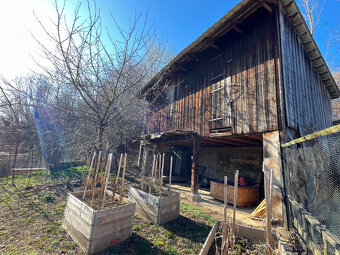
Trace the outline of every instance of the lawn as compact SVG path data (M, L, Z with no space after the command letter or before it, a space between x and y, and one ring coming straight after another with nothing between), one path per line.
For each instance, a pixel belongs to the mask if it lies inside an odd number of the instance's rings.
M66 184L69 179L80 180L86 171L85 167L75 167L52 173L38 172L33 173L28 185L28 175L16 176L15 186L11 186L11 178L0 178L0 254L84 254L68 235L61 225L67 192L73 188ZM198 254L209 231L216 219L198 208L186 203L181 203L181 217L163 226L159 226L144 220L136 215L133 227L133 235L126 241L101 254ZM75 189L83 189L79 187Z
M67 193L71 190L84 190L81 186L83 177L86 176L86 167L74 167L60 171L48 173L42 171L33 173L29 182L29 175L15 176L15 186L11 186L11 178L0 178L0 254L85 254L73 241L61 225ZM210 214L190 203L182 202L180 208L180 217L162 226L156 225L141 218L136 215L133 227L133 235L125 241L101 253L104 254L198 254L212 226L217 219ZM264 245L252 243L239 237L234 254L265 254ZM125 190L129 184L136 181L131 175L127 180ZM70 180L74 180L71 183L77 183L78 188L70 185Z

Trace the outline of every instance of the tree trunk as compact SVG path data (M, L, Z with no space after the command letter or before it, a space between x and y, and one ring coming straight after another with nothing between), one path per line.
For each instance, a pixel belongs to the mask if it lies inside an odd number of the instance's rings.
M105 129L105 126L101 125L98 130L96 145L96 147L97 151L98 151L102 150L103 146L103 137Z

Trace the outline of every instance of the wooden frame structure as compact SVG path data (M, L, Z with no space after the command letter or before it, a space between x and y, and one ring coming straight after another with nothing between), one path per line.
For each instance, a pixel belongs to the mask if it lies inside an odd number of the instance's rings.
M203 148L207 147L218 148L262 148L263 154L262 171L273 170L273 216L287 224L285 217L287 199L284 188L281 155L281 144L301 136L332 126L331 99L340 97L340 92L294 0L243 0L197 39L180 53L162 70L144 86L139 95L150 102L147 119L147 134L143 138L144 147L150 144L160 147L181 147L192 148L191 173L191 189L194 200L198 200L197 187Z

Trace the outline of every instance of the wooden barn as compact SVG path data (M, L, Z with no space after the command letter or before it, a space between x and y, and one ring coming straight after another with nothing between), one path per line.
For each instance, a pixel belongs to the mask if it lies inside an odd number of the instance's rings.
M281 144L292 139L332 126L331 99L339 97L339 90L294 0L243 0L179 54L153 78L148 82L140 92L150 104L147 117L147 134L142 137L147 152L159 151L175 157L173 175L191 179L191 188L194 200L198 198L198 184L202 180L221 181L226 174L229 180L233 180L235 170L239 170L240 174L248 184L259 188L260 198L263 197L263 173L268 169L274 169L274 217L284 220L285 211L283 179L281 156Z

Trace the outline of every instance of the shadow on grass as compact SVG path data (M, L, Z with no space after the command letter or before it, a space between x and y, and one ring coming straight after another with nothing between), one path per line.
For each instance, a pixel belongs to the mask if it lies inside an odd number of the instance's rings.
M149 254L153 254L158 255L167 254L154 245L150 242L144 238L134 233L133 232L132 236L123 242L104 251L95 254L99 255L120 254L142 255Z
M178 236L189 239L190 240L194 242L199 242L204 243L205 240L210 231L211 227L207 225L197 222L194 221L188 218L181 215L177 219L170 222L162 226L164 227L164 228Z

